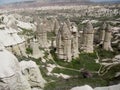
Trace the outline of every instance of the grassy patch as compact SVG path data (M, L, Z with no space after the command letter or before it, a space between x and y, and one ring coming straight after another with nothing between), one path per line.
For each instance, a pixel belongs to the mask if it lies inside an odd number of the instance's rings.
M98 48L95 50L97 51L100 58L101 59L109 58L113 58L117 53L117 52L108 51Z
M33 53L33 49L29 47L27 48L26 49L26 53L28 54L32 54Z
M60 74L61 73L72 76L80 76L81 75L80 72L70 70L66 69L62 69L57 67L53 69L55 70L52 71L52 73L56 73Z
M60 66L64 66L64 67L76 69L81 70L79 69L84 68L91 71L97 71L99 68L99 64L95 63L95 60L97 57L95 53L90 54L88 53L81 53L78 58L74 59L70 62L66 62L62 60L59 60L54 52L52 51L51 53L54 59Z
M66 80L62 79L59 79L58 81L45 85L47 86L43 89L46 90L69 90L73 87L80 86L87 84L93 87L99 86L103 86L108 84L107 83L104 79L100 78L96 77L98 78L71 78Z

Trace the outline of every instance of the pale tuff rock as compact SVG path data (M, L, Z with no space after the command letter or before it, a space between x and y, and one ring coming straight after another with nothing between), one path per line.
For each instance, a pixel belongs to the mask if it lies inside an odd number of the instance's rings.
M60 24L58 20L55 18L54 23L54 31L56 35L57 35L60 28Z
M69 26L64 22L61 27L59 31L58 30L57 40L56 38L57 53L59 59L63 59L68 61L69 63L72 59L73 58L79 57L78 56L78 52L79 54L78 47L78 33L76 25L73 23Z
M93 90L119 90L120 88L120 84L116 85L115 85L103 87L97 87Z
M57 55L59 59L64 59L63 44L62 37L62 32L61 28L62 30L62 26L58 32L58 34L56 40L56 44L57 48L56 46L57 50Z
M16 29L17 29L17 24L16 26L17 22L14 16L12 15L10 15L7 17L8 19L6 26L9 28L10 27Z
M111 46L112 33L112 30L110 25L108 24L106 28L104 41L103 45L103 49L107 50L108 51L113 51L113 50Z
M71 89L72 90L93 90L92 87L89 86L89 85L86 85L82 86L78 86Z
M36 88L43 88L46 82L42 76L40 71L39 68L35 62L31 61L22 61L18 64L20 64L20 67L24 76L25 76L30 84L31 87Z
M99 44L103 44L103 43L105 36L106 23L105 22L100 30L99 38L100 42Z
M37 36L36 36L40 45L40 47L44 48L48 48L48 47L47 43L48 44L47 40L47 36L46 23L44 22L40 22L40 19L38 17L37 24L37 31L36 32Z
M34 24L30 23L23 22L21 21L17 21L17 25L20 29L29 30L36 31L36 28Z
M71 76L61 73L60 74L56 73L54 73L52 74L58 78L68 79L72 77Z
M17 55L21 55L26 56L25 49L25 39L20 37L17 33L18 32L14 29L10 28L5 28L0 30L0 34L1 38L0 39L0 43L8 50L12 52Z
M74 23L72 23L70 29L70 30L72 34L72 57L74 58L78 57L79 53L78 46L79 48L78 41L78 29L76 24Z
M70 27L72 23L72 21L71 23L69 19L67 19L66 21L66 25L67 23L69 30L70 28Z
M40 51L39 46L38 40L34 38L31 43L31 45L30 45L32 49L32 53L31 57L33 57L37 59L44 56L44 54Z
M63 45L64 59L70 61L72 59L71 46L72 42L71 41L71 33L66 23L63 24L63 28L62 31L63 29L62 33Z
M63 24L58 33L57 38L57 47L58 45L57 50L58 56L61 60L62 59L69 61L72 59L71 46L71 33L66 23L63 23Z
M0 72L0 80L1 78L0 85L0 90L31 90L30 86L28 82L23 76L20 69L18 60L17 59L14 55L7 51L8 50L2 49L4 50L0 51L0 59L1 57L0 61L1 59Z
M87 22L86 27L83 32L84 41L83 39L84 43L83 45L84 49L84 52L89 53L93 53L94 49L93 47L94 33L94 29L91 23L89 22Z
M120 55L116 55L113 59L113 61L115 61L120 62Z

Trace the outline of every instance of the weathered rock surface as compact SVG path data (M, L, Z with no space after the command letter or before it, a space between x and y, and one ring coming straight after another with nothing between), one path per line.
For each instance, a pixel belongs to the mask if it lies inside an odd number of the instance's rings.
M11 53L4 49L0 49L0 59L1 57L0 62L1 62L0 69L0 90L31 90L30 86L28 82L24 77L21 72L19 65L19 63L16 57Z
M83 45L84 49L83 51L87 53L93 53L94 48L93 47L94 34L94 30L92 24L88 21L86 25L86 27L83 32L84 41L83 39L84 43Z
M111 46L112 33L112 30L110 25L107 25L105 33L105 36L103 44L103 49L107 50L108 51L113 51L112 47Z
M88 85L83 85L85 86L80 86L72 88L71 90L94 90Z
M26 78L30 84L31 87L33 88L37 88L38 90L44 87L44 86L46 82L43 78L40 71L38 66L37 66L35 62L31 61L22 61L18 64L20 64L20 67L22 71L22 73Z

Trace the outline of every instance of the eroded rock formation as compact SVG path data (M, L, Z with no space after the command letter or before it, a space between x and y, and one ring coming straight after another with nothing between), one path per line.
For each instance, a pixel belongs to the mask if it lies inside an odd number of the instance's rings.
M0 59L1 57L0 62L1 62L0 69L0 90L31 90L30 86L28 82L24 77L21 72L21 71L18 60L17 59L13 54L4 49L0 49Z
M94 29L91 23L88 21L86 25L86 27L83 32L83 40L84 44L83 42L84 52L89 53L93 53L94 49L93 47L94 33Z
M70 25L69 25L64 22L61 27L59 31L58 31L56 44L57 48L57 54L60 59L63 59L68 61L68 62L72 60L72 58L74 58L78 57L78 52L79 54L78 47L78 31L76 26L75 23L73 23Z
M112 47L111 46L112 33L112 30L110 25L108 24L106 28L104 41L103 44L103 49L107 50L108 51L113 51Z

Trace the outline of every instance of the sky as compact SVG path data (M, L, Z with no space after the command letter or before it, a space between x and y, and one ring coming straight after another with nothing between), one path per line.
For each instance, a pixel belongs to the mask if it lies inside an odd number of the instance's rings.
M0 3L1 5L4 4L15 2L26 1L31 1L29 0L0 0ZM104 1L119 1L117 0L92 0L90 1L95 1L99 2Z

